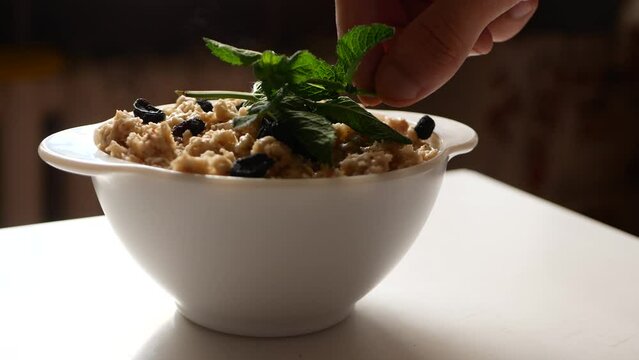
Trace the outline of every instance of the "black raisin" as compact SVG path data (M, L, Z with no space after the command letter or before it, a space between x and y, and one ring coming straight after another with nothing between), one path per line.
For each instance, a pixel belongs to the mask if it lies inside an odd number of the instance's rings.
M258 153L253 155L236 160L230 172L230 176L241 177L246 177L257 178L264 177L269 168L274 164L274 161L265 154L261 153Z
M420 139L428 139L432 134L435 127L435 123L433 119L429 116L425 114L418 122L415 126L414 129Z
M213 110L213 106L208 100L200 99L196 101L198 102L197 103L201 108L204 112L209 112Z
M134 108L134 115L142 120L144 124L151 122L155 123L159 123L165 119L165 113L159 109L151 105L147 100L142 98L138 98L133 104Z
M185 131L189 130L193 136L197 136L205 130L205 123L198 118L193 118L182 122L174 126L172 130L172 134L176 139L182 137Z

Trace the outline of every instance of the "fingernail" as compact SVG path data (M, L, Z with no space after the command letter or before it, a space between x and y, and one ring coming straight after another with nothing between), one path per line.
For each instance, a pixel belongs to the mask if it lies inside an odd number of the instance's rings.
M413 100L417 98L421 90L413 78L411 78L406 74L398 69L396 63L390 62L383 66L376 79L377 89L383 97L390 98L397 100Z
M358 97L361 103L366 106L376 106L380 104L381 102L381 100L377 97L366 96L360 95Z
M493 39L492 34L488 28L485 28L482 32L480 36L472 49L471 48L470 56L483 55L489 54L492 49L493 45Z
M533 2L529 0L526 0L519 3L510 10L509 13L510 17L514 19L519 19L523 18L527 16L534 10L534 6Z

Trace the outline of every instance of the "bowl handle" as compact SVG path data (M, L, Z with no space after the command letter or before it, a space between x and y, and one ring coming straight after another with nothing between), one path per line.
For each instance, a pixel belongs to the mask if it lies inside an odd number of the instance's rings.
M93 124L64 130L49 136L41 142L38 149L38 153L41 158L50 165L54 167L62 170L80 175L93 176L116 171L121 171L127 166L127 162L117 159L110 158L107 154L101 152L93 143L93 134L96 128L100 124Z
M437 116L433 116L436 122L435 130L439 135L442 140L442 151L450 158L462 154L467 153L474 149L478 143L478 137L476 132L470 127L459 122Z

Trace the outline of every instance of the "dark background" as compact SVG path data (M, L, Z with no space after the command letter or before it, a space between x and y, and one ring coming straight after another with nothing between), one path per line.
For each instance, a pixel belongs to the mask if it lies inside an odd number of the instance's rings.
M182 88L247 90L252 79L248 70L226 67L208 55L199 38L206 36L242 47L290 52L304 47L331 61L335 39L334 6L332 1L287 2L283 0L263 1L97 1L93 2L26 0L4 0L0 6L0 95L3 99L0 166L2 211L0 225L7 226L90 215L101 213L88 179L66 174L43 165L34 152L43 136L70 126L97 122L111 116L115 108L129 108L136 97L146 97L159 104L174 101L173 89ZM497 45L490 55L469 60L455 78L435 94L409 109L446 116L468 123L480 133L480 146L471 154L452 161L451 167L468 167L632 233L639 234L639 140L639 1L542 1L537 14L521 35L507 43Z
M311 1L293 6L284 1L260 1L238 0L230 2L222 1L159 1L143 0L134 2L121 0L83 2L64 0L52 2L40 0L11 0L2 4L0 10L5 17L2 23L2 43L27 45L37 43L52 45L66 54L76 56L121 56L136 53L180 53L201 45L200 38L206 34L216 34L216 39L238 43L253 43L279 49L298 49L297 42L309 46L304 40L320 37L335 38L334 6L332 1ZM571 34L580 33L604 33L613 31L618 19L622 0L594 1L580 1L574 0L542 1L540 9L525 31L529 34L542 32Z

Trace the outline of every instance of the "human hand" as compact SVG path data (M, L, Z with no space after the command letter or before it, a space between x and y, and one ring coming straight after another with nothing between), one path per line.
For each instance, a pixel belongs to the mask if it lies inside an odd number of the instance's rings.
M515 36L531 18L538 5L539 0L336 0L336 20L339 37L354 25L378 22L396 26L397 35L389 42L372 50L361 63L355 78L355 83L359 88L375 90L377 97L361 97L361 101L368 105L376 105L381 102L398 107L411 105L429 95L448 81L457 71L468 56L486 54L491 51L494 42L503 42Z

